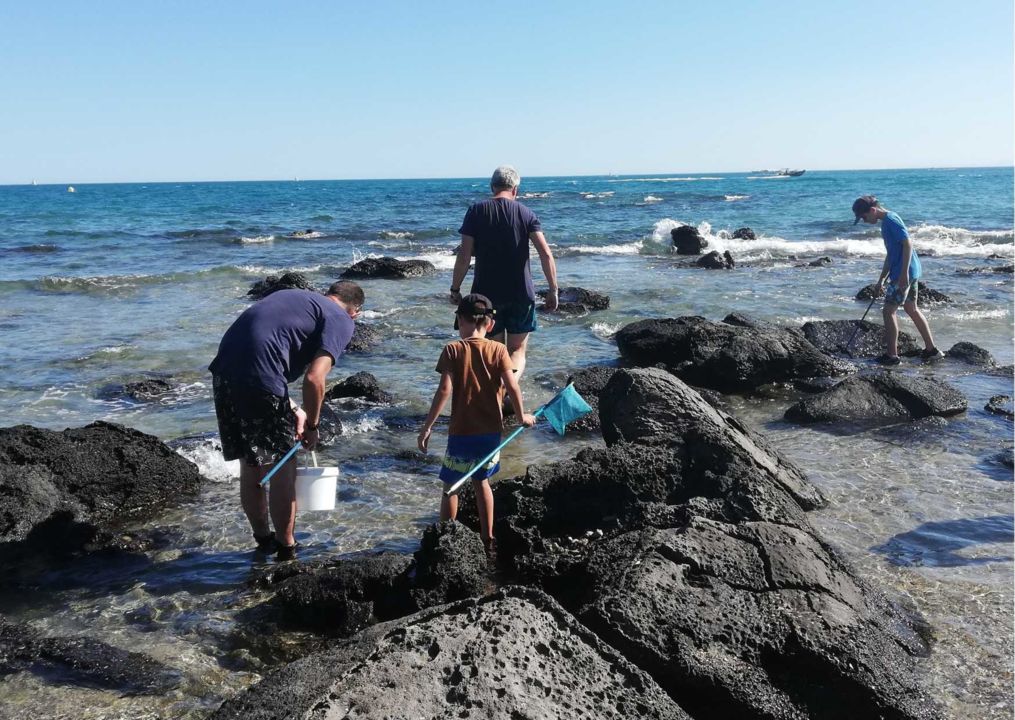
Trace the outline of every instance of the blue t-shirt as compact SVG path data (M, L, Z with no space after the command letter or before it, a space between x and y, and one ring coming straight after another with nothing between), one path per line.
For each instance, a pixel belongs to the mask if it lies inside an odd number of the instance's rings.
M491 198L472 205L465 214L459 233L474 238L475 269L471 292L486 295L495 305L508 302L535 302L535 295L529 265L529 234L541 230L540 222L534 213L519 202L505 198Z
M289 289L277 291L257 302L242 313L224 334L216 356L209 368L212 373L235 383L266 391L278 396L288 396L287 384L299 378L319 351L326 351L335 362L344 351L356 327L347 312L325 296L309 290Z
M889 261L889 280L893 282L897 281L902 272L903 241L909 238L907 229L900 217L895 212L888 212L881 222L881 231ZM911 283L915 282L921 275L922 269L916 250L912 247L908 276Z

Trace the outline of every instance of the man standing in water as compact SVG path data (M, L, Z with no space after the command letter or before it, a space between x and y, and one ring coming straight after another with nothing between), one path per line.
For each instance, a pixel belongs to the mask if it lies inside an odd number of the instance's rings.
M856 199L852 207L855 217L854 225L862 220L869 225L881 222L881 232L886 250L886 258L876 286L876 294L886 291L883 312L887 352L878 358L879 363L890 366L899 364L898 345L899 326L896 314L900 304L913 321L925 344L925 350L920 353L924 361L943 357L943 353L936 348L928 322L917 306L918 294L917 282L922 272L920 260L912 244L906 227L898 215L881 207L876 197L868 195ZM884 284L886 278L890 281L885 289Z
M554 259L534 213L516 200L521 177L512 166L501 166L494 171L491 181L492 198L474 204L468 209L460 229L462 241L455 264L451 286L451 303L458 305L461 300L461 285L469 270L471 258L475 256L475 271L471 293L484 295L492 302L496 311L496 323L488 337L505 343L519 380L525 368L528 334L538 328L535 313L535 295L529 265L529 242L535 246L549 290L545 300L545 309L552 311L558 307L558 289Z
M275 292L246 309L225 332L211 366L214 400L225 460L240 460L240 502L250 523L259 550L266 553L276 551L279 560L293 559L297 545L294 537L296 460L292 459L272 477L268 498L260 481L299 438L308 451L318 443L320 414L325 392L325 378L354 335L354 321L364 302L363 290L352 281L335 282L324 295L308 290L288 289ZM289 398L288 385L304 374L303 393L304 411ZM270 531L269 517L276 531Z

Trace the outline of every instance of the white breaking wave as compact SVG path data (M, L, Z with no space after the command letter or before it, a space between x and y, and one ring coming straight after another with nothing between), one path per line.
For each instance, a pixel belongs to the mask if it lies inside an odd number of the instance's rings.
M595 192L586 191L579 193L586 199L600 199L609 197L614 195L616 193L613 191Z
M643 200L643 204L651 204L661 202L663 201L663 198L651 195L647 195Z
M383 238L398 239L409 239L414 237L414 233L407 231L394 231L384 230L379 233Z
M727 202L732 202L749 198L751 196L747 195L726 194L724 197Z
M787 179L792 176L786 175L766 175L764 176L747 176L746 180L747 179L753 180L760 179Z
M639 240L631 243L599 246L578 245L566 248L566 253L561 254L589 254L612 255L630 255L639 254L643 247L643 242Z
M611 340L616 333L623 325L623 323L614 323L596 322L591 325L590 329L593 334L598 337L605 340Z
M177 453L196 464L200 473L211 480L219 482L230 482L239 477L240 467L240 460L227 461L223 459L221 446L218 441L209 439L194 444L190 444L177 448Z
M988 319L1007 317L1009 312L1007 308L998 308L988 309L960 311L947 307L935 307L933 311L934 315L942 315L953 318L963 320Z
M549 192L528 192L519 196L523 199L540 198L545 198L550 197L551 193Z
M236 241L242 244L259 244L272 242L277 238L273 235L260 235L258 236L250 237L242 236Z
M383 418L371 416L366 416L352 423L343 421L342 428L342 435L364 434L385 428Z

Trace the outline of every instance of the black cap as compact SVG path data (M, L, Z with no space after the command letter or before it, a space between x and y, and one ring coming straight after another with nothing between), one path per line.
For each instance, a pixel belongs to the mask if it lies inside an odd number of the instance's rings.
M459 302L456 314L469 315L469 316L488 315L493 316L496 312L490 300L482 294L473 293L463 297Z
M870 210L872 208L878 206L878 199L872 195L865 195L854 201L852 208L855 216L854 225L858 223Z

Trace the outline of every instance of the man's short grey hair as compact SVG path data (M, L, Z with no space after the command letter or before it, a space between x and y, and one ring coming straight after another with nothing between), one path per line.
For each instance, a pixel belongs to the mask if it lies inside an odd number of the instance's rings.
M520 186L520 175L514 167L508 165L504 165L497 168L494 172L491 179L491 188L498 190L511 189Z

